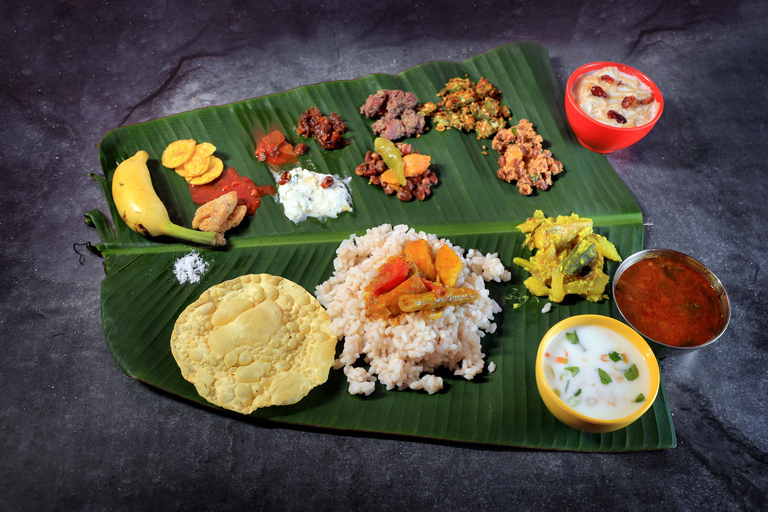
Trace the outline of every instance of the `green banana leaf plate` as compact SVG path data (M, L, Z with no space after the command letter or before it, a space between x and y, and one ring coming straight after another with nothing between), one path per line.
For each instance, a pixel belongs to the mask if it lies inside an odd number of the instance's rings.
M413 391L387 392L381 384L370 397L349 395L342 371L332 371L328 381L294 405L257 410L248 419L457 441L536 448L591 451L617 451L671 448L677 444L663 384L654 406L637 422L616 432L604 434L581 433L562 424L543 406L534 379L535 356L540 339L552 325L569 316L586 313L619 316L610 299L597 303L568 298L545 315L540 312L546 301L529 296L521 282L528 275L513 263L513 258L530 256L515 226L540 209L549 216L574 213L594 219L595 231L609 238L624 257L643 248L642 214L636 202L605 157L583 149L570 129L565 116L563 91L551 68L547 48L533 42L512 43L459 63L429 62L395 76L376 74L359 79L310 85L270 96L192 111L110 131L100 144L100 160L105 177L96 177L103 187L115 226L97 209L86 214L104 241L96 246L104 256L106 273L101 290L101 316L107 344L119 367L129 376L195 402L208 405L182 376L170 352L170 337L176 317L207 288L246 273L268 273L289 278L311 291L332 274L336 247L348 236L382 224L403 224L450 239L454 244L498 255L514 277L507 283L490 283L491 294L504 310L496 316L497 332L482 339L486 360L497 364L495 373L485 371L471 382L444 373L445 389L434 395ZM218 249L195 247L165 238L147 239L131 231L116 213L109 187L117 164L142 149L150 153L149 168L155 187L175 223L190 227L195 210L184 179L159 164L163 149L173 140L190 138L213 143L222 161L261 185L275 184L269 169L254 156L255 134L278 128L294 143L307 142L311 150L299 160L304 168L349 178L354 211L326 221L310 219L296 226L283 215L282 206L267 196L254 216L227 234L228 246ZM523 197L514 185L496 178L498 155L491 148L491 140L455 130L429 132L408 142L430 157L441 182L426 201L401 202L353 173L373 144L372 121L358 113L367 96L381 89L412 90L421 101L431 101L449 79L467 75L474 81L484 76L500 89L516 123L520 118L531 120L553 155L565 165L550 190ZM346 148L324 151L314 140L304 141L294 131L300 113L315 104L325 115L336 111L349 127ZM198 284L179 284L173 271L174 261L195 248L211 266ZM618 265L608 262L607 270L611 275Z

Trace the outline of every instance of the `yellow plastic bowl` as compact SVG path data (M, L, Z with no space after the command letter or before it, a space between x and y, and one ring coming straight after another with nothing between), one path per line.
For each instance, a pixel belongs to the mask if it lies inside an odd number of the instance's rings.
M566 319L558 323L547 332L540 343L536 359L535 375L538 389L544 403L553 415L568 426L578 430L597 433L610 432L626 427L638 419L651 407L657 396L660 382L660 374L657 360L649 345L637 332L627 325L610 317L598 315L578 315ZM639 349L650 373L650 390L649 395L641 408L631 415L616 419L600 419L589 417L574 410L558 397L554 393L546 379L543 368L543 359L546 348L553 338L563 330L586 325L593 325L609 329L623 336Z

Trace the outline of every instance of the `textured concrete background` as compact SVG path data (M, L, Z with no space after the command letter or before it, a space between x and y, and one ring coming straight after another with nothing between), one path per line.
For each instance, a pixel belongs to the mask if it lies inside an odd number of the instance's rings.
M672 510L766 509L768 432L765 413L768 324L766 320L766 191L765 164L768 42L766 2L569 2L567 7L548 2L417 2L413 5L338 1L264 3L241 1L195 5L184 1L74 2L7 2L0 16L0 134L2 159L0 301L0 507L7 510L80 509L404 509L581 509L591 505L628 509L656 505ZM504 449L239 421L178 399L124 376L109 354L99 320L99 284L104 275L100 259L87 253L81 262L72 244L99 241L96 232L83 223L84 211L107 208L100 188L86 174L100 171L97 143L112 128L206 106L223 104L319 82L360 77L373 72L396 73L429 60L460 61L511 41L534 40L546 45L561 86L574 68L593 60L616 60L648 72L664 93L667 107L658 126L642 142L607 157L640 203L646 223L645 248L667 247L692 254L715 271L728 289L734 310L730 328L717 345L661 363L679 443L673 450L610 455Z

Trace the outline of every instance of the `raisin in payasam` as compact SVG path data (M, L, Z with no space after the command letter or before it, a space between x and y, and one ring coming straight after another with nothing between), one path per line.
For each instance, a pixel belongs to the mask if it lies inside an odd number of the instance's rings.
M637 78L621 72L615 67L609 67L581 75L574 85L572 93L581 110L594 119L604 124L616 127L635 127L643 125L651 121L658 110L658 105L649 87Z

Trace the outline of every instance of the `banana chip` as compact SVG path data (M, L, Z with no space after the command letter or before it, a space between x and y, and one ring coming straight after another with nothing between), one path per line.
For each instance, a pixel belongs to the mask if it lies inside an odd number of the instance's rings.
M215 156L211 156L208 167L205 172L205 173L197 177L191 177L186 179L190 184L198 186L208 183L219 177L223 171L224 168L222 160Z
M211 156L216 151L216 147L212 144L207 142L199 143L195 148L195 152L199 153L199 154L207 156Z
M178 140L168 145L162 156L162 165L173 170L188 161L192 157L196 147L196 141L192 139L188 139L186 140Z
M185 178L191 185L202 185L208 183L220 176L223 171L223 162L213 155L217 148L212 143L204 142L198 144L192 139L178 140L168 145L162 156L162 165L175 170L177 174Z
M208 151L208 148L202 145L206 143L196 145L193 156L183 164L175 169L177 173L186 178L197 177L203 175L206 171L210 162L211 155Z
M336 337L330 329L331 318L315 297L299 285L281 277L265 274L243 275L210 288L184 310L176 321L170 342L172 353L185 379L194 384L198 393L211 403L243 414L249 414L257 408L295 403L308 394L312 388L326 382L335 355Z

